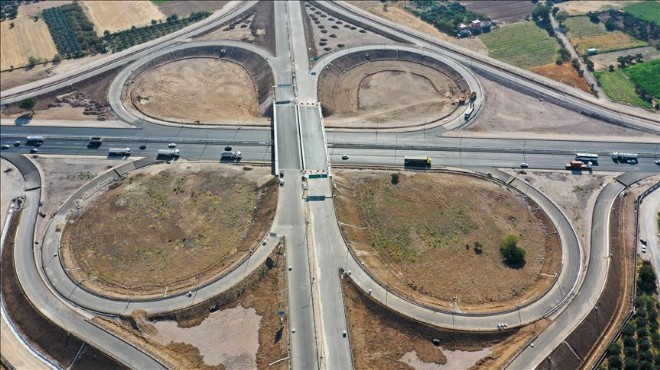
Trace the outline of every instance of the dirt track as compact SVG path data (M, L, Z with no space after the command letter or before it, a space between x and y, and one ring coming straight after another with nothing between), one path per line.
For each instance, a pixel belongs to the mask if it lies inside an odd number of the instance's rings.
M359 65L347 71L333 83L324 83L321 79L319 95L324 111L326 125L336 127L359 127L376 125L380 127L414 125L439 120L454 110L456 106L451 104L460 93L458 86L444 73L426 66L406 61L376 61Z
M243 67L233 62L209 58L194 58L181 60L165 64L139 75L129 89L131 103L143 113L152 117L169 121L188 123L216 123L229 120L233 124L248 124L256 122L263 125L265 120L259 113L257 90L251 77Z

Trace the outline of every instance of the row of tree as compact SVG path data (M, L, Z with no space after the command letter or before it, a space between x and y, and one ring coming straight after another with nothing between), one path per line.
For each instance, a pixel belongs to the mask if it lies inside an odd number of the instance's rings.
M458 2L451 2L446 4L436 0L413 0L404 8L409 11L424 21L433 25L440 31L450 34L456 34L458 27L461 23L469 23L474 20L478 19L482 21L491 21L487 16L473 12ZM470 30L473 32L479 32L479 30Z

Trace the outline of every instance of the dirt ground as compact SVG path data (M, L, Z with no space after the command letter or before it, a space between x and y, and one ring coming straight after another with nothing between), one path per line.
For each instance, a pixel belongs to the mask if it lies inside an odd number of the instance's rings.
M649 61L660 57L660 52L656 48L651 46L644 47L625 50L599 54L588 57L594 64L594 68L597 70L603 69L607 69L609 65L618 66L617 59L619 56L635 55L639 53L642 54L645 61Z
M587 83L569 63L565 63L561 65L557 65L555 62L547 65L530 68L530 71L534 72L557 81L582 90L590 94L591 91Z
M63 263L71 272L71 276L89 289L108 295L126 297L131 296L152 297L178 293L193 286L202 285L245 257L270 226L274 217L277 200L277 185L266 168L255 168L251 171L244 171L239 167L214 164L199 164L181 163L173 166L151 166L131 174L95 199L84 202L84 206L63 225L61 254Z
M16 69L26 66L31 56L45 60L52 60L57 51L56 47L45 22L41 16L36 22L32 17L25 14L24 6L19 6L16 19L0 22L0 43L2 46L2 53L0 53L0 70Z
M507 133L528 134L557 134L574 135L577 129L582 135L606 137L633 137L648 136L637 131L620 127L597 120L547 102L543 101L537 97L529 95L498 83L486 77L478 76L485 93L485 104L475 120L470 124L466 130L454 131L457 135L467 136L471 133Z
M88 18L94 25L95 30L98 36L102 36L106 30L112 33L122 30L130 29L133 26L139 27L143 26L150 25L152 20L165 20L166 17L152 1L116 1L82 1L80 2L84 11Z
M211 302L204 303L201 311L192 326L185 322L168 321L149 320L145 318L136 318L119 322L96 318L95 321L116 332L131 342L139 344L170 364L170 368L223 369L248 369L252 368L281 370L288 369L290 365L288 361L282 361L269 366L270 363L288 356L288 324L286 314L282 323L279 318L278 311L287 311L286 300L286 279L283 263L276 262L276 266L264 273L258 272L248 277L252 282L238 289L239 294L225 303L217 305ZM209 313L208 307L213 307L213 313ZM284 256L274 257L277 262ZM130 324L131 320L138 325Z
M172 62L162 65L137 76L127 92L134 107L146 115L168 121L206 124L229 120L237 124L265 124L267 119L260 117L256 87L247 71L241 66L230 61L211 58L192 58Z
M390 184L390 172L343 171L337 174L337 212L343 231L355 252L377 278L407 296L431 305L473 312L500 310L515 304L525 304L547 291L553 283L561 263L561 249L554 225L538 206L520 194L497 184L465 175L401 173L398 185ZM508 233L520 237L519 245L526 250L526 262L522 268L509 268L502 262L499 247L501 241ZM477 251L475 242L482 244L482 252ZM446 266L462 266L458 270Z
M573 1L560 2L555 5L561 10L567 11L571 15L578 15L585 14L592 11L600 11L610 9L612 8L617 9L632 3L640 2L638 1L627 0L621 1L591 1L571 0Z
M407 319L373 302L346 278L342 283L352 349L356 369L415 369L419 370L436 369L488 369L501 368L512 355L523 346L537 333L547 327L548 323L544 320L517 330L484 334L473 334L449 331L430 327ZM441 346L434 346L431 339L439 339Z
M190 13L202 11L215 12L225 6L230 1L224 1L204 0L200 1L190 0L171 0L167 1L157 1L155 3L162 13L168 16L175 14L179 15L181 17L187 17Z
M0 192L2 195L0 198L0 229L4 227L7 214L11 200L23 194L24 186L24 180L21 174L14 165L5 159L1 159L0 164L0 179L1 177L0 186Z
M360 127L361 125L385 127L399 127L420 124L440 120L455 110L454 100L461 94L459 87L445 74L429 67L406 61L375 61L356 66L345 73L333 84L320 82L320 101L324 109L325 124L329 127Z

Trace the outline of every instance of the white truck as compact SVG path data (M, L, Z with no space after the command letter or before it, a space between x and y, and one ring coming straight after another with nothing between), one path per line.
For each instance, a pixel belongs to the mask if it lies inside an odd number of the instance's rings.
M131 151L131 149L129 148L109 148L108 151L109 155L120 155L124 156L126 155L130 155Z
M32 136L27 136L26 141L27 139L27 144L32 145L41 145L44 141L45 140L43 136L34 136L30 135Z
M158 156L178 157L180 154L180 150L178 149L159 149L157 152Z
M221 154L221 160L237 160L241 159L242 153L239 151L223 151Z

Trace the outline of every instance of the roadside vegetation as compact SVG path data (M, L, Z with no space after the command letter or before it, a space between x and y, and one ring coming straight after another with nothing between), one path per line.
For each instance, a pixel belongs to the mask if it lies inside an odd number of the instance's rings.
M441 31L451 35L456 35L458 32L458 27L460 23L468 24L474 20L488 21L491 19L484 15L476 13L471 11L461 4L457 2L453 2L446 4L437 0L413 0L404 8L424 21L434 26ZM489 27L486 31L490 31ZM473 34L476 31L472 30Z
M555 38L549 36L546 31L538 27L532 22L524 22L496 29L486 34L480 36L481 40L489 48L489 55L495 58L522 68L527 68L544 65L555 62L557 57L557 53L561 48L559 44Z

